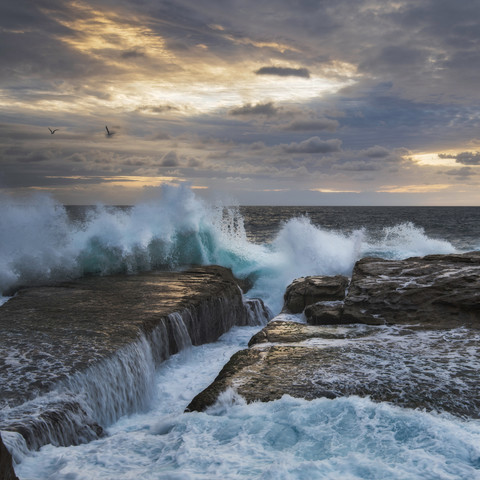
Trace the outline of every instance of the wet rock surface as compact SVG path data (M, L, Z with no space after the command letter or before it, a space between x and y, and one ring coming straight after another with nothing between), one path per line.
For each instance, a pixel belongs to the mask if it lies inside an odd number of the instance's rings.
M155 366L184 347L214 341L235 325L265 324L271 315L260 300L244 300L242 293L230 270L215 266L193 268L180 272L155 272L128 276L124 275L84 278L69 282L21 290L0 309L0 428L10 438L6 445L16 444L35 449L45 444L68 445L91 441L103 434L103 428L121 416L145 408L153 383Z
M377 401L386 401L404 407L448 412L463 417L480 418L480 389L477 372L480 366L480 252L459 255L433 255L399 261L368 258L357 261L344 301L322 301L311 304L304 311L308 324L273 321L251 339L249 349L237 353L224 368L214 383L196 397L188 407L192 410L204 410L214 403L219 393L233 387L247 402L275 400L286 394L307 399L353 395L367 396Z
M11 408L49 390L60 381L111 355L135 340L141 332L149 332L172 312L191 311L184 319L193 344L199 344L215 340L232 326L236 324L244 325L248 323L241 293L230 271L222 267L197 267L183 272L162 272L125 276L91 277L55 285L25 289L18 292L16 296L0 307L0 330L2 337L0 348L0 397L3 407L7 403ZM204 322L198 322L198 315L210 310L216 312L217 317ZM170 331L171 340L168 355L178 350L173 335ZM224 299L223 313L221 305L215 308L218 299Z
M343 317L353 323L382 324L410 324L419 322L437 328L447 328L462 325L480 327L480 251L459 255L432 255L395 261L375 258L364 258L356 263L345 302Z
M328 304L327 305L320 302L306 307L304 312L308 323L314 325L334 325L351 323L350 319L344 317L344 307L343 302L335 305Z
M266 402L281 398L284 394L307 399L323 397L332 398L352 395L367 396L376 401L386 401L404 407L448 412L463 417L480 418L480 387L476 373L480 365L480 353L477 348L480 337L480 332L464 328L444 330L423 330L400 327L355 325L341 326L315 326L289 322L279 322L273 321L251 340L250 348L234 355L211 385L193 399L187 409L202 411L214 404L219 394L229 388L236 390L247 402L260 401Z
M343 300L345 296L345 290L348 285L349 281L347 277L340 275L334 276L314 276L302 277L295 280L287 287L284 297L284 311L292 313L301 313L307 306L320 301L328 301Z
M315 325L359 323L374 325L393 324L414 324L419 323L428 328L451 328L463 325L480 328L480 252L472 252L467 254L432 255L401 260L388 260L370 257L364 258L356 263L346 293L340 296L347 286L337 282L340 277L330 277L332 286L338 283L338 291L330 298L317 298L311 292L312 286L329 284L328 277L306 277L295 280L287 289L285 296L285 309L298 313L304 311L308 323Z
M0 434L0 479L5 480L18 480L18 478L15 474L12 464L12 458L10 453L5 446L2 439Z

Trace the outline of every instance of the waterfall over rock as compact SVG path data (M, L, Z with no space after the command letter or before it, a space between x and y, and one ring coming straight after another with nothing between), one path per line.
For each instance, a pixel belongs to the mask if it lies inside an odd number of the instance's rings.
M223 267L198 267L180 272L160 272L126 276L89 277L70 282L22 290L0 309L0 324L4 337L1 347L1 391L0 430L4 432L3 441L18 462L25 447L36 449L45 444L68 445L90 441L102 435L104 428L123 415L147 409L155 386L154 377L156 367L171 355L190 346L215 341L234 325L263 325L272 316L260 300L244 298L231 272Z

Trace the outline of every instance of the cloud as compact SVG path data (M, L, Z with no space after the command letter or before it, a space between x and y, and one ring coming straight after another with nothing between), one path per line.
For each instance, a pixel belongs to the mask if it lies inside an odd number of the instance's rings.
M391 155L391 152L387 149L383 147L376 145L374 146L369 148L363 151L363 152L367 157L372 158L385 158Z
M363 70L371 70L372 68L381 69L387 69L392 68L397 70L400 69L418 64L422 64L426 59L428 55L428 51L429 50L417 47L412 47L405 45L395 45L391 46L386 46L382 48L376 57L363 63L360 67Z
M326 118L320 119L294 120L289 124L283 127L283 130L296 132L301 131L321 131L326 130L331 132L335 132L339 126L339 122L338 121Z
M305 153L309 154L320 153L328 153L337 152L341 151L341 146L342 142L338 139L323 140L316 136L308 139L299 143L294 142L287 145L282 145L283 150L288 153Z
M250 104L250 103L243 106L232 109L229 113L234 116L241 115L260 115L271 116L276 114L278 110L274 105L272 101L267 103L259 103L255 105Z
M310 71L306 68L295 68L283 67L265 66L254 72L258 75L274 75L284 77L290 76L294 76L304 78L310 78Z
M24 163L30 163L43 162L49 160L49 157L44 154L45 153L39 152L30 152L29 154L22 157L18 158L18 161Z
M157 133L150 138L153 140L167 140L171 139L170 135L165 132L159 132Z
M189 167L194 168L202 167L203 166L201 161L198 159L193 157L189 159L188 164Z
M141 112L156 113L163 113L173 111L177 111L178 107L168 104L164 104L162 105L143 105L137 108L137 111Z
M444 172L443 173L447 175L461 177L467 177L479 174L476 171L470 167L463 167L461 168L448 170Z
M455 159L457 163L465 165L480 165L480 152L462 152L456 155L450 154L438 154L438 157L442 159Z
M146 56L144 52L140 50L136 49L131 49L133 50L128 50L121 53L120 57L124 59L137 58L141 58Z
M161 166L166 167L172 167L179 166L179 162L178 157L175 151L171 151L164 155L164 156L161 161Z

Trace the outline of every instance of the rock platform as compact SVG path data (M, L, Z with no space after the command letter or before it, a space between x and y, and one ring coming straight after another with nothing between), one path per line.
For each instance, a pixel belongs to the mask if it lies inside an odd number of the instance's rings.
M265 324L270 316L260 300L245 300L236 280L230 270L217 266L193 267L181 272L156 272L140 274L91 277L55 284L22 289L0 308L0 431L20 433L29 448L37 448L46 443L65 445L91 440L101 435L103 427L120 416L141 407L149 392L152 372L159 363L189 344L197 345L214 341L235 325ZM2 446L2 464L5 458ZM4 468L0 475L6 475Z
M480 252L461 255L434 255L397 261L366 257L355 264L350 284L345 288L343 300L323 300L310 304L312 284L317 291L323 285L330 289L335 285L343 286L342 278L308 277L297 279L286 291L284 311L288 312L293 290L297 291L294 306L305 305L305 314L308 324L280 321L272 321L251 339L248 349L236 353L209 387L194 398L187 409L202 411L215 403L220 393L231 387L248 402L276 400L285 394L306 399L322 397L333 398L350 395L367 396L376 401L386 401L403 407L442 411L469 418L480 418L480 386L477 380L477 372L480 366ZM304 291L306 297L299 299L298 292Z

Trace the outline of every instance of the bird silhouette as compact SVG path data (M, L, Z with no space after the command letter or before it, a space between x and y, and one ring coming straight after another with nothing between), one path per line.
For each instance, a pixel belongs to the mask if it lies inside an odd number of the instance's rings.
M115 132L109 130L107 126L105 126L107 132L107 136L111 136L115 134Z
M53 134L58 130L60 129L56 129L52 130L49 126L48 128L51 134Z

